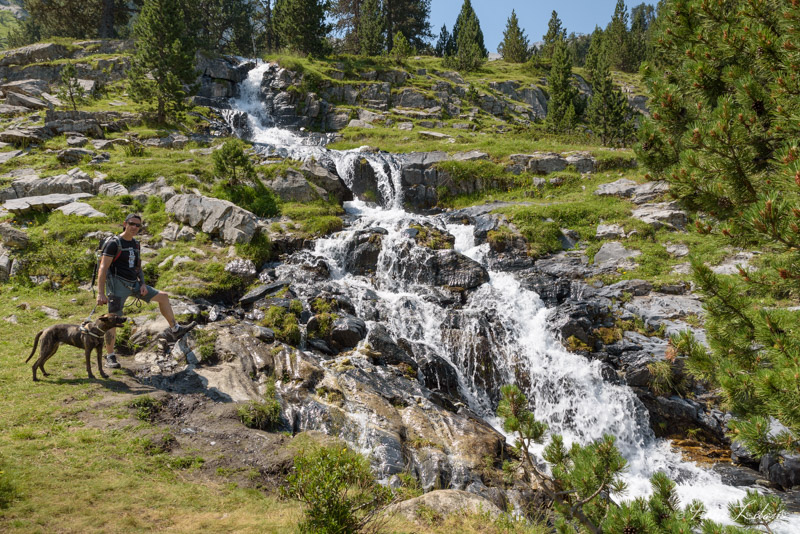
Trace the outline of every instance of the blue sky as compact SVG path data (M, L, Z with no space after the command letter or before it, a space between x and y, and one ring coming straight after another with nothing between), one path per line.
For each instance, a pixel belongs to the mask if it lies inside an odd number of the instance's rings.
M564 0L556 1L534 0L470 0L479 19L483 33L486 47L491 52L495 52L502 39L507 20L514 8L520 24L531 42L539 41L546 32L552 11L556 10L567 32L592 33L596 24L604 28L610 20L616 4L616 0ZM437 36L443 23L451 31L464 0L432 0L430 18L433 33ZM626 1L628 9L647 0Z

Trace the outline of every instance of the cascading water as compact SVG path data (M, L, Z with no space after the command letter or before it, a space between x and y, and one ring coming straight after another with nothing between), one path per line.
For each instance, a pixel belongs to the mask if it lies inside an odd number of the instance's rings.
M727 522L727 503L744 497L744 490L725 485L717 475L684 460L663 440L656 439L649 427L647 413L628 386L610 384L602 379L600 364L566 351L547 329L548 310L536 294L523 288L511 273L489 271L489 281L476 289L460 307L446 306L432 296L433 288L402 275L409 258L402 257L415 243L408 230L410 224L431 224L455 236L455 250L486 266L487 244L475 246L472 226L447 224L440 217L409 214L402 209L399 159L387 154L328 150L323 147L304 145L302 136L267 125L257 98L265 66L253 68L238 100L232 103L236 110L247 112L252 140L270 153L284 153L293 158L331 161L346 184L352 186L354 161L365 157L375 171L381 193L388 201L383 209L357 201L345 204L355 222L343 232L317 241L315 254L328 262L334 284L355 304L359 316L379 315L381 324L395 338L414 342L416 357L422 352L436 355L456 368L460 393L473 411L500 429L495 414L498 386L518 381L534 404L536 417L548 424L551 431L562 435L567 443L586 443L608 434L616 436L618 446L630 465L625 476L628 486L627 499L650 494L649 476L658 471L666 471L678 484L677 489L683 505L696 498L706 504L709 519ZM384 229L377 271L369 277L353 275L346 270L347 242L366 229ZM371 448L365 415L353 416L351 424L365 428L361 435L350 440L367 451ZM795 514L775 528L775 532L800 532L800 518ZM491 354L491 362L481 358L476 348L483 354ZM367 322L370 329L378 324Z

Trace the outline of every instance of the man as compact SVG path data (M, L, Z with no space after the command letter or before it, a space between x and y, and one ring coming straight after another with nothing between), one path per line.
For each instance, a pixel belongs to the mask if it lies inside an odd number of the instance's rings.
M176 341L197 325L194 321L186 325L178 325L175 320L173 311L167 294L145 284L141 261L139 244L135 239L142 227L142 218L137 214L129 214L123 224L123 232L118 236L107 239L103 248L98 275L98 292L97 303L104 306L107 302L109 313L121 315L127 298L132 295L146 302L156 302L162 315L170 326L158 336L168 343ZM115 340L115 329L110 329L105 337L106 349L106 366L110 368L120 368L114 352Z

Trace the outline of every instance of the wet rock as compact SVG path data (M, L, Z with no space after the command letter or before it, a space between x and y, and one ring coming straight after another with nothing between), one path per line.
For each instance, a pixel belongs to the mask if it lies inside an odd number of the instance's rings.
M346 243L347 251L344 263L344 269L348 272L357 275L366 275L376 271L382 246L382 238L388 232L378 227L358 232Z
M199 195L185 194L180 194L169 199L165 207L166 212L174 215L177 220L193 227L199 227L202 231L212 235L218 235L227 243L249 243L255 233L257 218L250 212L241 208L230 202Z
M256 267L251 260L238 258L229 262L225 265L225 271L236 276L247 280L251 280L255 278L257 273Z
M242 305L248 305L260 300L270 295L274 295L285 288L289 287L289 282L282 280L271 283L262 285L252 290L239 299L239 303Z
M731 444L731 459L734 463L743 465L755 469L759 469L760 459L755 455L741 442L735 439Z
M784 489L790 489L796 486L800 486L800 455L795 453L783 453L781 454L768 454L761 458L759 466L759 472L763 475L767 477L769 481L778 485Z
M362 320L356 317L346 314L336 314L338 315L333 324L330 336L332 347L342 350L353 348L365 337L367 332L366 323Z
M340 204L353 199L353 195L341 178L324 167L311 161L307 161L301 166L300 171L310 183L320 188L325 191L324 200L335 200Z
M411 282L466 289L472 289L488 281L490 276L484 267L475 261L453 250L432 250L425 248L406 246L401 252L401 259L392 265L394 275Z
M419 366L416 361L409 352L393 340L384 326L378 324L369 329L366 339L366 344L370 347L374 354L373 359L378 363L384 365L391 365L406 364L416 372ZM409 348L407 343L403 343Z

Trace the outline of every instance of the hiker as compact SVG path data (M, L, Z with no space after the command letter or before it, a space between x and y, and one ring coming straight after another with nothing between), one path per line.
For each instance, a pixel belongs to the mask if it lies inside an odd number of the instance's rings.
M173 343L196 326L196 322L178 326L175 320L173 311L167 294L145 284L141 263L139 243L135 239L142 226L142 219L140 215L133 213L127 216L123 224L123 231L120 235L109 238L104 242L98 273L98 292L97 301L98 305L108 304L108 312L122 315L126 299L130 296L149 302L156 302L163 317L167 320L169 327L158 336L167 343ZM110 368L120 368L114 351L115 343L115 329L111 328L105 336L106 366Z

